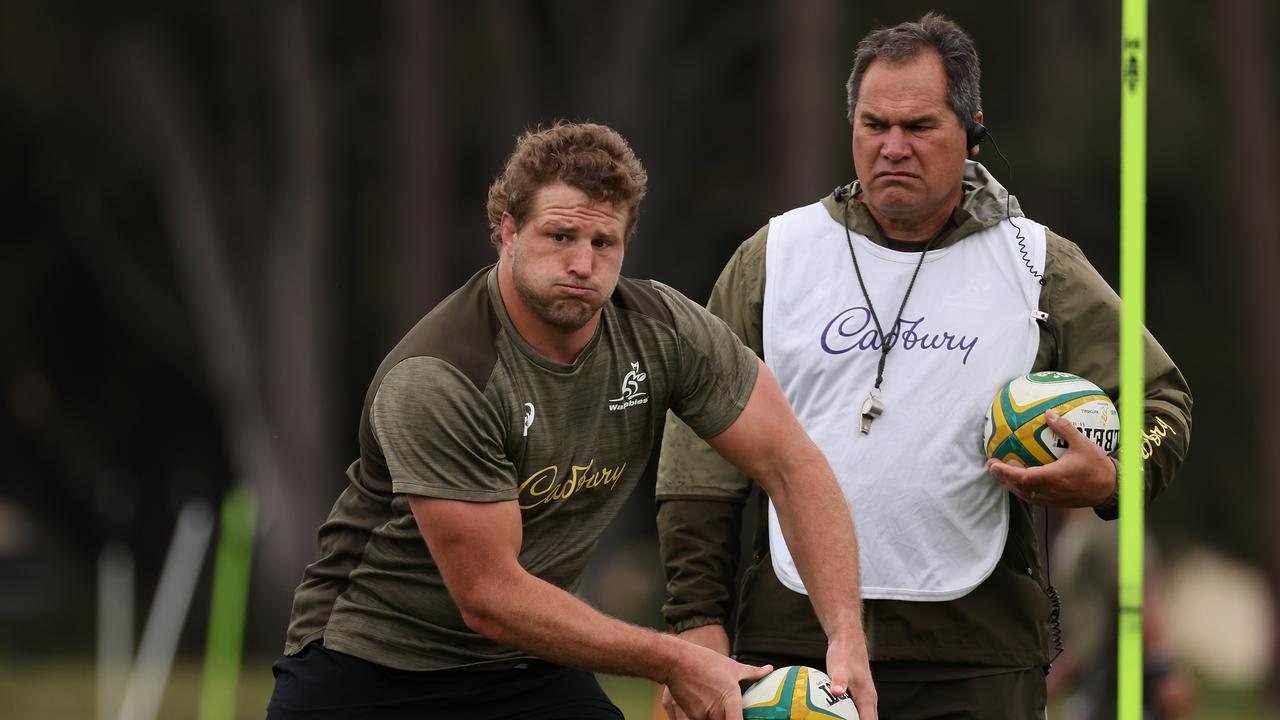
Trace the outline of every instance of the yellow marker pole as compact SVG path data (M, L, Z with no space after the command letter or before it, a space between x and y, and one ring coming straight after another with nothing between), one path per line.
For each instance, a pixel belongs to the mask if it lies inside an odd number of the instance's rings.
M1145 306L1146 106L1147 46L1147 0L1122 0L1121 137L1121 293L1123 304L1120 332L1120 361L1121 465L1119 479L1119 554L1118 719L1141 720L1143 701L1143 594L1145 483L1143 475L1142 432L1144 421L1144 379L1143 335Z
M223 502L220 535L215 563L203 682L199 707L199 720L231 720L235 717L236 699L249 588L253 538L256 525L256 501L252 491L242 486L229 491Z

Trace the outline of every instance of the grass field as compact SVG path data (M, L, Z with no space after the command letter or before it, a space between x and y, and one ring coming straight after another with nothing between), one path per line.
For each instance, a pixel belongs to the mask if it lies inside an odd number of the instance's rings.
M0 718L18 720L94 720L96 712L95 677L92 661L75 659L43 660L20 663L10 654L0 664ZM201 678L199 661L183 659L173 668L159 713L159 720L193 720L197 717ZM238 719L262 718L273 684L269 659L245 662L236 704ZM652 683L627 678L601 677L601 683L614 701L622 708L627 718L649 718L655 691Z
M0 717L27 720L92 720L95 716L95 678L92 661L75 659L16 662L12 654L0 661ZM1208 687L1201 683L1199 710L1191 717L1197 720L1268 720L1280 717L1280 708L1265 705L1258 694ZM172 673L159 713L160 720L192 720L196 719L201 678L199 663L193 659L178 662ZM246 662L237 699L237 719L262 718L272 687L269 659ZM654 688L652 683L625 678L601 677L601 683L629 720L648 720L651 716ZM1063 717L1055 708L1050 708L1049 718Z

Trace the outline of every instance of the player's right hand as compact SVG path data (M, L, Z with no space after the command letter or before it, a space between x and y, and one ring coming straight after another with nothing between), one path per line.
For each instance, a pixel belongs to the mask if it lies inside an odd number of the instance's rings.
M740 685L741 681L755 681L769 674L774 669L769 665L761 667L739 663L723 654L684 640L685 650L671 670L664 695L664 705L670 718L682 717L672 713L682 711L689 720L742 720L742 699ZM672 702L667 704L668 696Z
M723 625L717 624L709 624L689 629L676 635L681 639L712 650L726 656L729 655L730 649L729 639ZM689 720L689 716L683 712L672 697L669 686L663 685L659 688L661 695L661 704L668 720Z

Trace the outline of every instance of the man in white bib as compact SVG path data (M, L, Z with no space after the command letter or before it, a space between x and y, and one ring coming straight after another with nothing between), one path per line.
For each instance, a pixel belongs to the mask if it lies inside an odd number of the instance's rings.
M811 205L782 214L742 245L724 270L708 304L774 371L797 415L834 468L858 527L866 631L882 719L1043 717L1046 669L1051 661L1051 604L1033 526L1034 506L1092 507L1105 519L1116 515L1116 463L1060 418L1048 422L1071 446L1059 461L1032 471L987 461L981 445L984 412L996 390L1016 375L1055 369L1087 377L1116 398L1119 300L1075 245L1023 215L1017 202L974 157L984 136L978 57L970 36L952 22L933 14L869 34L858 46L847 89L856 180ZM659 527L671 598L663 611L681 637L729 653L727 620L736 613L732 651L747 662L821 666L825 642L771 505L747 500L753 483L726 465L678 421L669 417L658 478ZM1146 336L1146 423L1170 428L1146 462L1149 500L1169 484L1188 447L1191 399L1184 379L1157 341ZM740 590L733 589L743 508L767 507Z

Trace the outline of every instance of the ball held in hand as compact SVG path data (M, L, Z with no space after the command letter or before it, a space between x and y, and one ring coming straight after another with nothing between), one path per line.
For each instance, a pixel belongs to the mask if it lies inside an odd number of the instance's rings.
M844 720L858 720L859 716L855 704L847 693L837 696L831 692L831 680L824 672L810 667L798 666L787 666L776 670L755 683L743 695L743 720L837 719Z
M1109 453L1116 451L1119 440L1119 418L1117 410L1106 394L1092 382L1071 373L1051 371L1033 373L1015 378L997 392L987 413L983 442L987 457L1022 467L1040 466L1054 461L1067 451L1068 443L1047 426L1044 413L1051 410L1072 424L1087 438Z

